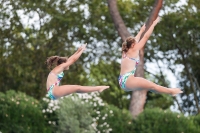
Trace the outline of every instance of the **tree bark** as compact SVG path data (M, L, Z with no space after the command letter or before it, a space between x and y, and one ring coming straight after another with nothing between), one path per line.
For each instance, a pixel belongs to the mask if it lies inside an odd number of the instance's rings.
M131 35L128 31L119 13L116 0L107 0L110 13L116 29L117 30L119 35L122 39L124 41L127 37ZM145 104L147 91L133 91L132 94L130 106L129 108L131 113L133 117L134 118L142 112ZM158 14L162 6L162 4L163 0L155 0L155 1L152 12L150 14L147 22L146 23L146 31L143 33L145 33L153 22L158 16ZM136 76L139 77L144 77L144 49L143 47L141 51L140 49L140 55L139 53L140 58L140 62L137 68L135 77ZM140 37L142 38L144 34Z

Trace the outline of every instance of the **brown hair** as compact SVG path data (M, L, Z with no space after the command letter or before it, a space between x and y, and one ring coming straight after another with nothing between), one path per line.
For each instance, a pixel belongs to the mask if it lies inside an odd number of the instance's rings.
M48 68L51 69L52 69L53 66L57 66L61 64L66 62L68 58L66 57L52 56L50 57L48 57L45 63L46 63Z
M132 36L131 36L127 38L126 39L122 44L122 52L127 52L131 46L132 44L136 42L135 38Z

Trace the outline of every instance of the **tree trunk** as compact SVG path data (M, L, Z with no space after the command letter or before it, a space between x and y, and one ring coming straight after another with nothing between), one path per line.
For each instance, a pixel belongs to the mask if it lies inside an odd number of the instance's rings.
M119 13L116 0L107 0L110 13L116 29L118 32L123 41L129 36L131 35L128 31ZM147 91L133 91L132 94L130 106L129 108L131 113L133 117L134 118L142 112L145 104ZM155 1L152 12L151 12L148 20L146 23L146 32L152 23L158 16L158 14L162 6L162 4L163 0L155 0ZM144 77L144 47L141 51L140 49L140 62L137 68L135 77L136 76L139 77ZM140 37L142 38L144 34Z
M110 13L111 16L114 23L115 27L118 32L119 36L121 37L124 42L126 38L132 35L128 32L128 31L125 25L123 20L122 19L121 15L120 15L117 7L117 3L116 0L107 0Z

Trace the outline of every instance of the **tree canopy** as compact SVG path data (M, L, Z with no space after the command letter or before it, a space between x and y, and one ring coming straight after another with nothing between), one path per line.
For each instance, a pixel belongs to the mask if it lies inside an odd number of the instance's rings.
M46 78L49 72L44 63L47 57L54 55L69 56L83 43L88 43L87 50L79 60L66 73L66 77L62 80L62 84L99 85L107 84L111 86L109 91L107 90L101 94L102 98L107 102L122 108L128 108L129 103L130 93L126 93L118 87L117 77L119 73L119 67L122 40L118 35L110 16L107 1L91 0L74 1L60 0L28 1L16 0L1 0L0 13L0 64L3 64L0 68L0 80L1 86L0 91L4 92L11 89L23 92L38 99L42 98L46 93ZM184 113L195 114L199 113L199 91L200 75L199 70L199 36L200 26L199 22L200 16L199 10L200 4L193 0L189 0L186 5L181 6L176 6L177 0L165 1L161 11L162 21L159 23L147 44L145 50L145 70L149 67L147 63L151 62L155 63L162 62L163 65L160 66L157 73L153 73L145 72L145 76L150 79L154 79L155 82L169 87L170 85L166 78L166 74L162 70L166 67L174 73L178 80L177 86L181 87L185 91L182 95L176 99L179 110ZM118 8L124 22L131 34L136 34L141 26L146 20L152 8L154 0L143 0L129 1L118 0ZM153 105L161 107L164 101ZM165 100L169 108L171 99ZM147 101L151 100L150 94L148 96ZM162 97L168 99L168 97Z

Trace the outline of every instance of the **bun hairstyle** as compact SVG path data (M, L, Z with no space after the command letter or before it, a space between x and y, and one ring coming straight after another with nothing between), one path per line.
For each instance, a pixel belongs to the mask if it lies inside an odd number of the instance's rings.
M45 63L46 63L47 67L50 69L52 69L53 66L57 66L61 64L66 62L68 58L66 57L52 56L50 57L48 57Z
M122 52L126 52L125 53L128 51L132 44L135 44L136 41L134 37L132 36L128 37L122 44Z

